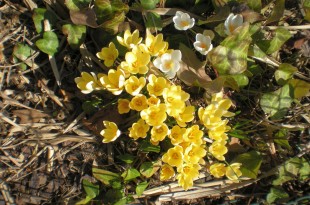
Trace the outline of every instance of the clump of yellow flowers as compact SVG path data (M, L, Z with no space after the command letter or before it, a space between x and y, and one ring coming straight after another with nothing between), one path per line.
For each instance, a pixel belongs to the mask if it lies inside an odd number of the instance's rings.
M117 108L120 115L135 111L140 118L129 127L127 135L134 140L148 137L154 146L166 139L170 140L172 146L162 157L163 164L160 173L160 180L177 179L180 186L187 190L193 186L193 181L199 177L200 170L206 165L205 158L212 161L222 161L213 163L208 170L216 178L225 176L236 182L241 175L240 168L241 164L237 163L229 165L225 160L225 155L228 151L226 145L228 138L226 132L230 130L227 117L231 117L235 114L228 111L232 104L231 100L223 97L223 93L217 93L212 96L211 102L207 107L198 109L198 116L201 123L195 123L195 112L196 108L188 103L190 95L182 90L181 86L173 84L168 80L174 78L179 69L182 56L181 51L168 49L168 42L164 41L163 35L159 34L155 36L148 31L144 42L137 29L132 33L127 29L123 37L117 36L118 42L128 50L123 59L119 60L119 53L114 43L110 43L108 47L104 48L96 54L99 59L103 60L105 65L110 68L107 74L101 73L96 74L92 73L82 72L81 76L75 79L78 88L85 94L98 90L106 90L115 95L119 95ZM104 130L100 133L103 137L103 143L108 143L117 139L122 134L114 122L104 121ZM153 73L162 73L158 77Z

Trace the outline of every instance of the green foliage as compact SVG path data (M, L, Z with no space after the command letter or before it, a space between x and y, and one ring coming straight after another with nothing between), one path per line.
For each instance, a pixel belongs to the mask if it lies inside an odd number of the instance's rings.
M65 0L65 4L69 10L75 11L79 11L81 9L86 7L90 4L91 0Z
M154 9L159 2L159 0L140 0L142 8L148 10Z
M122 155L118 155L117 158L123 161L128 164L134 163L133 162L135 158L133 155L128 154L124 154Z
M266 24L271 24L269 23L275 22L280 20L280 18L282 18L284 12L285 6L285 0L276 0L274 8L275 8L277 9L273 9L271 14L268 19L267 18Z
M136 192L137 196L141 196L142 195L144 191L147 187L149 184L147 181L143 181L145 182L142 182L138 184L137 184L136 188Z
M86 198L81 200L82 201L80 201L75 204L86 204L88 203L97 196L99 195L99 185L95 185L91 183L91 182L86 179L83 179L82 184L84 189L86 193Z
M242 173L242 176L247 177L254 179L256 179L259 170L263 159L261 155L256 151L249 151L251 152L244 153L237 156L234 161L242 164L241 168L240 169Z
M67 36L67 40L69 44L72 49L78 49L80 45L84 42L86 35L86 26L82 25L81 25L66 24L62 26L62 32Z
M146 21L145 23L146 27L152 30L157 31L161 31L163 26L163 25L160 15L154 12L147 12L146 15Z
M93 175L93 176L104 184L108 186L112 186L112 183L116 181L116 182L121 180L121 176L120 175L106 170L95 168L92 169Z
M291 146L290 146L287 138L289 133L287 129L280 129L276 134L275 132L274 139L275 137L274 142L284 148L290 150L292 149Z
M279 28L275 30L275 34L274 38L270 41L268 49L266 52L267 54L271 54L279 50L284 43L289 39L291 38L291 35L289 31L284 28Z
M33 62L29 59L28 58L32 56L35 52L29 45L25 44L17 43L14 47L13 52L13 56L20 60L20 61L25 62L20 65L26 69L28 64L31 67Z
M47 22L51 25L54 25L56 22L56 17L53 12L50 11L44 8L35 8L33 12L34 12L32 17L36 30L37 33L40 33L44 31L44 20L49 21Z
M140 148L139 148L141 151L146 153L151 152L159 153L160 151L160 146L156 146L150 143L148 140L144 140L140 145Z
M260 101L260 105L264 112L269 115L272 119L280 119L284 117L293 100L292 88L288 83L281 88L273 92L263 94Z
M122 176L125 181L130 181L140 176L140 174L138 170L134 168L130 168L126 170L122 173L121 177Z
M270 204L275 202L280 199L288 199L289 195L280 187L272 187L270 190L269 194L267 196L267 202Z
M295 67L289 64L285 63L282 63L278 68L275 73L275 78L278 84L280 85L284 85L288 80L292 78L294 73L298 71L299 70Z
M300 99L305 96L309 95L310 85L310 83L306 82L302 80L296 79L290 79L288 82L289 85L293 88L294 92L294 98L296 99Z
M247 68L247 59L248 49L251 42L251 38L249 32L249 24L245 24L244 26L240 27L234 31L232 35L228 36L221 44L215 48L208 54L208 58L213 66L221 75L234 74L240 74L244 72Z
M45 31L43 34L43 39L40 39L36 41L36 46L43 52L49 55L53 56L57 52L59 47L59 43L58 38L56 33L52 31Z

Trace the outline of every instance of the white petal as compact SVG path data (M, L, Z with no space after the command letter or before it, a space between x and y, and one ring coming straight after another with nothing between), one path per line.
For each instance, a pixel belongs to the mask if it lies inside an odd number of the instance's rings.
M205 36L200 33L199 33L197 34L196 35L196 41L203 41L203 40Z
M154 66L159 69L160 69L161 63L162 65L161 59L162 58L158 57L153 61Z
M171 59L178 61L181 61L182 57L182 54L180 50L174 50L171 54Z
M243 23L243 16L239 14L237 15L236 15L232 18L232 22L235 26L236 27L241 26Z

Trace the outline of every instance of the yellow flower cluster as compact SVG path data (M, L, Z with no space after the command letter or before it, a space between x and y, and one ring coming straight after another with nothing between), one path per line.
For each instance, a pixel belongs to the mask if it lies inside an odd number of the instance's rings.
M206 108L199 108L198 113L199 118L204 125L208 130L208 136L213 142L208 150L217 160L224 161L225 159L224 155L228 152L226 145L228 138L226 132L230 130L230 127L227 125L228 121L227 119L222 120L222 117L230 117L235 115L227 110L231 107L232 103L230 99L224 99L222 91L221 93L213 94L211 102Z
M139 36L139 31L135 30L133 33L126 31L123 37L118 36L117 39L120 44L128 49L123 61L119 60L116 62L119 53L114 44L110 43L108 47L102 49L101 52L97 53L97 57L104 61L105 65L110 68L107 74L100 73L96 75L92 73L83 72L81 77L75 79L78 87L85 94L98 90L106 90L115 95L120 95L117 108L120 114L125 114L130 112L138 114L140 118L128 128L128 136L135 140L148 137L153 145L157 145L162 141L166 139L170 139L172 146L162 157L163 165L161 169L160 176L160 180L168 180L175 177L180 185L186 190L193 186L193 181L199 176L199 172L205 163L204 158L208 152L218 160L222 161L226 160L224 156L227 152L226 142L228 138L226 132L230 130L227 119L221 118L233 116L233 113L228 111L232 103L229 99L224 99L222 93L215 94L212 98L211 104L204 108L200 108L198 111L199 118L207 130L209 138L214 142L208 147L203 139L204 133L197 124L187 125L195 119L195 107L187 104L190 97L188 93L182 90L181 86L175 85L171 83L165 78L173 78L179 67L179 62L181 58L181 52L176 50L168 50L168 43L163 40L163 35L159 34L155 36L148 32L145 41ZM210 173L216 177L221 177L225 175L230 179L236 181L240 175L240 164L232 164L227 167L222 162L211 166ZM121 133L117 126L114 122L103 121L105 128L101 133L104 143L112 142L118 138ZM166 77L158 77L150 72L151 59L153 63Z

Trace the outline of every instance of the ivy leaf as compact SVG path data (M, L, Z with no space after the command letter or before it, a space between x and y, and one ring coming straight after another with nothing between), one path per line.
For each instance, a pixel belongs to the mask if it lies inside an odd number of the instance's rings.
M249 81L248 77L242 73L243 74L238 74L226 76L227 78L231 78L237 83L238 87L243 87L247 85L248 85Z
M301 158L302 165L299 171L300 177L299 175L299 179L303 181L306 180L310 178L310 165L308 161L304 158Z
M44 8L35 8L34 11L32 18L36 29L37 33L40 33L44 31L43 29L44 27L44 20L48 20L50 25L52 25L56 23L56 17L53 12L50 11Z
M273 22L279 21L283 16L285 8L285 0L276 0L275 5L271 14L269 18L267 19L266 24L267 25Z
M249 7L250 8L257 12L260 12L262 7L262 3L261 0L247 0L247 2L246 0L247 4Z
M34 53L35 52L29 45L25 44L17 43L14 47L13 52L13 56L14 56L20 60L24 62L28 65L31 66L33 65L33 61L30 59L27 58L31 57ZM27 67L24 63L25 68Z
M274 137L275 137L274 142L281 146L282 147L290 150L292 149L291 146L290 146L287 138L288 134L288 130L286 129L282 129L280 130L276 133Z
M86 7L90 4L91 0L65 0L65 4L69 10L74 11L79 11L81 9Z
M238 74L243 73L247 68L247 59L248 49L250 44L252 40L250 36L249 29L249 24L245 24L245 25L238 28L234 31L232 35L228 36L221 44L214 49L209 52L208 57L212 65L221 75Z
M257 177L258 171L261 165L262 161L262 156L256 151L252 151L238 155L234 161L241 163L242 165L240 168L241 173L242 171L242 176L248 177L254 179L258 178Z
M86 26L84 25L80 25L66 24L62 26L62 32L67 36L67 40L69 44L72 49L78 49L80 45L84 42L86 35Z
M125 181L129 181L134 179L140 176L140 174L138 170L134 168L129 168L129 169L124 172L123 172L121 176L123 177Z
M279 186L277 185L282 185L284 183L293 179L293 176L291 175L287 172L286 171L284 165L280 167L279 170L279 175L277 179L273 180L272 185Z
M36 46L43 52L47 54L52 56L57 52L59 45L59 43L57 35L52 31L45 31L43 34L43 39L40 39L36 41Z
M121 155L117 156L117 158L123 161L128 164L130 164L134 161L135 157L133 155L127 154L123 154L125 155Z
M157 161L153 162L145 162L141 164L140 169L140 173L144 176L148 178L149 178L156 172L160 169L161 165L161 161Z
M288 80L292 78L294 73L298 71L298 69L290 64L284 63L282 64L281 64L275 72L275 78L278 84L280 85L284 85Z
M291 34L290 33L287 29L283 28L279 28L275 30L275 35L273 39L270 42L268 50L266 52L267 54L271 54L279 50L284 43L289 39L291 38Z
M295 99L299 99L299 101L302 97L307 96L310 94L309 92L310 88L310 83L307 82L302 80L296 79L290 79L288 82L289 85L293 88L294 92L294 97Z
M148 183L149 182L146 181L142 182L138 184L137 183L136 192L137 196L141 196L146 188L147 188L148 184Z
M140 0L141 4L141 7L142 5L143 9L150 10L156 8L157 3L159 3L159 0Z
M103 184L112 186L112 183L115 181L120 181L120 175L106 170L95 168L92 169L93 175L94 177L103 183Z
M267 196L267 201L269 204L273 204L272 203L277 201L279 199L286 199L290 196L280 187L272 187L270 190L270 191Z
M263 94L260 101L260 105L264 112L269 115L272 119L280 119L285 116L285 115L293 100L291 96L293 95L291 93L292 89L291 87L288 83L281 88L273 92Z

